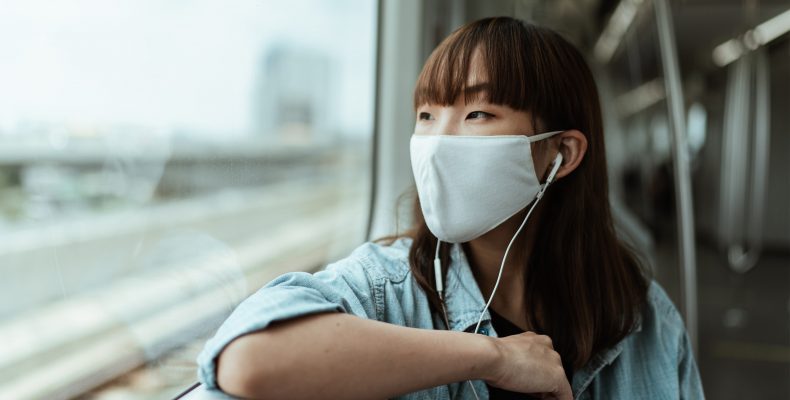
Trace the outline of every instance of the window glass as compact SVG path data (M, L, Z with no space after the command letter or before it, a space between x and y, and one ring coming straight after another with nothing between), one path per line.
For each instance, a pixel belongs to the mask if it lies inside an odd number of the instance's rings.
M0 5L0 271L0 344L0 398L169 398L195 381L195 354L237 303L272 278L289 270L312 270L342 256L363 241L368 217L375 60L376 2L372 0L217 1L75 0L60 2L9 0Z

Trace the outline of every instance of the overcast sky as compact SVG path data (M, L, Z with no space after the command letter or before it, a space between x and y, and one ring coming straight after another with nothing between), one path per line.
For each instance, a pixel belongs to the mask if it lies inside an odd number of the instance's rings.
M349 131L367 130L371 124L375 44L375 1L371 0L235 0L231 1L211 0L3 0L0 4L0 130L8 133L21 123L43 121L55 124L98 126L132 124L166 130L177 129L246 134L253 120L251 102L264 52L276 41L319 50L330 55L340 73L332 87L339 89L328 101L336 103L340 128Z

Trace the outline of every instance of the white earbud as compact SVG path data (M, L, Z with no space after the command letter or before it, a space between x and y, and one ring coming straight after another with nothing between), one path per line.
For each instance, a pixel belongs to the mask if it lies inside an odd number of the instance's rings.
M551 171L550 171L546 184L547 184L551 183L554 179L559 169L562 164L563 158L561 152L558 152L553 162Z
M558 153L553 162L552 168L546 181L542 186L536 197L537 200L541 199L547 188L553 181L559 169L562 164L563 158L562 154L558 152Z

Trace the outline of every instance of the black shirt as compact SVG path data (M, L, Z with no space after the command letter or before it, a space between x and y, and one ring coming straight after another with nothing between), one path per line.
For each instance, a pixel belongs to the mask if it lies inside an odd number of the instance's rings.
M511 322L495 312L491 309L488 309L491 315L491 322L494 328L497 333L498 337L503 337L523 333L524 331ZM494 400L514 400L537 399L539 398L527 394L509 391L487 385L489 392L489 399ZM565 370L566 376L570 383L573 373L572 366L563 362L563 366Z

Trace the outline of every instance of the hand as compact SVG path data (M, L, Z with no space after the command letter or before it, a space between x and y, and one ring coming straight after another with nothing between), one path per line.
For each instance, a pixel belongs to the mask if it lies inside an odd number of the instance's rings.
M518 335L494 339L499 355L490 376L484 379L488 384L507 390L524 393L541 394L545 398L555 398L559 400L573 400L572 390L564 372L560 356L553 348L551 339L547 336L537 334L533 332L526 332Z

